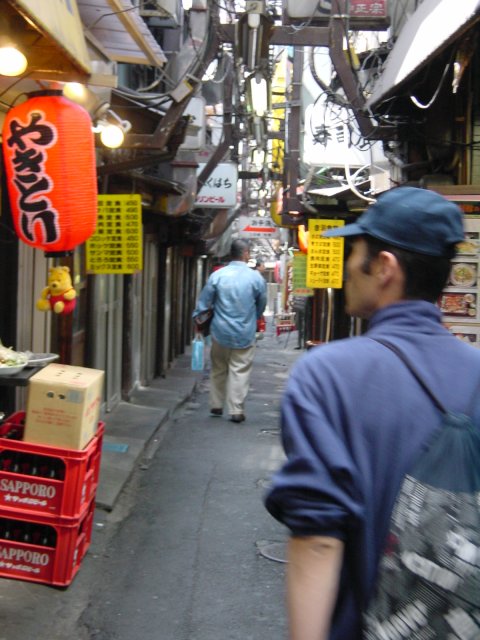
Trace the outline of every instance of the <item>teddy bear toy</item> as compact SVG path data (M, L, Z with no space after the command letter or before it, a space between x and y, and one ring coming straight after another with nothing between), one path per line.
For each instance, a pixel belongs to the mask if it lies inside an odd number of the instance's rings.
M72 285L69 266L57 266L49 268L48 285L42 291L41 296L36 305L38 310L45 311L53 310L56 314L68 314L73 312L76 304L76 292Z

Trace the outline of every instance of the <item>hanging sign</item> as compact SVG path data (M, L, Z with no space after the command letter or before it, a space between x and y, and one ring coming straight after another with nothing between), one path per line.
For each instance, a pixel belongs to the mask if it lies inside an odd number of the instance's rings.
M142 270L143 262L141 196L136 194L118 194L114 195L98 195L98 215L96 232L86 244L86 266L87 272L95 274L131 274Z
M368 29L379 28L388 24L388 4L387 0L350 0L345 5L345 13L349 20L355 25L355 29ZM284 4L287 20L302 20L312 22L314 25L326 23L330 21L332 13L335 9L333 5L333 0L303 0L300 2L297 0L286 0Z
M313 289L306 286L307 268L307 254L300 252L295 252L293 258L293 272L292 295L296 297L308 297L313 295Z
M264 238L266 237L271 238L278 232L278 228L270 217L264 216L249 216L244 218L245 222L243 226L239 222L240 233L240 237L253 239L254 238Z
M316 288L342 288L344 243L343 238L323 238L322 233L328 229L344 226L344 221L337 220L309 219L308 229L309 235L307 261L307 276L306 281L307 287Z
M49 255L64 255L87 240L94 232L96 223L97 179L94 140L89 113L82 107L63 97L61 90L46 90L30 93L26 101L10 109L3 124L3 154L13 221L17 235L23 242L38 249L42 249Z
M207 180L198 193L195 203L195 207L214 208L223 208L236 206L238 172L237 165L233 163L220 163L212 172ZM206 164L198 164L197 175L200 175Z

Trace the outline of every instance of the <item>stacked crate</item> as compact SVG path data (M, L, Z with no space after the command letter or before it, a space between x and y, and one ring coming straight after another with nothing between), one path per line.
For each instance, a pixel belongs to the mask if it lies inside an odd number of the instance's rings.
M0 426L0 577L20 579L64 587L70 584L78 570L91 541L96 489L98 485L104 424L100 422L96 433L86 447L81 450L61 448L49 445L31 443L23 440L25 412L18 412L5 420Z

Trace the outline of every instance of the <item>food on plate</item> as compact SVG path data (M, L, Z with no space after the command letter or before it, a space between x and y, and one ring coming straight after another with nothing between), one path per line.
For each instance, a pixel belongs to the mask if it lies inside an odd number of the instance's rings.
M476 266L472 264L466 263L455 263L452 267L450 278L451 283L456 286L464 286L468 287L476 284Z
M444 293L441 298L441 309L444 314L451 315L470 316L472 317L476 315L476 310L475 297L473 294L451 293Z
M12 349L13 348L5 347L0 340L0 367L16 367L21 366L26 364L28 360L28 355L22 352L17 352Z
M462 254L469 254L473 255L477 254L478 250L478 241L472 239L466 238L465 240L457 244L456 249L457 247L457 253Z

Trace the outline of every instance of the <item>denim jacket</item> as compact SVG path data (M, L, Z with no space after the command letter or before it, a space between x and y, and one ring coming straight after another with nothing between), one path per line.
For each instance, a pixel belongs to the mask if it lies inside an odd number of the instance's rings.
M262 314L266 305L266 282L259 272L250 269L244 261L232 261L226 266L211 274L200 295L193 317L195 317L209 308L213 308L214 314L210 329L212 338L221 345L228 348L242 349L250 346L255 342L256 321Z

